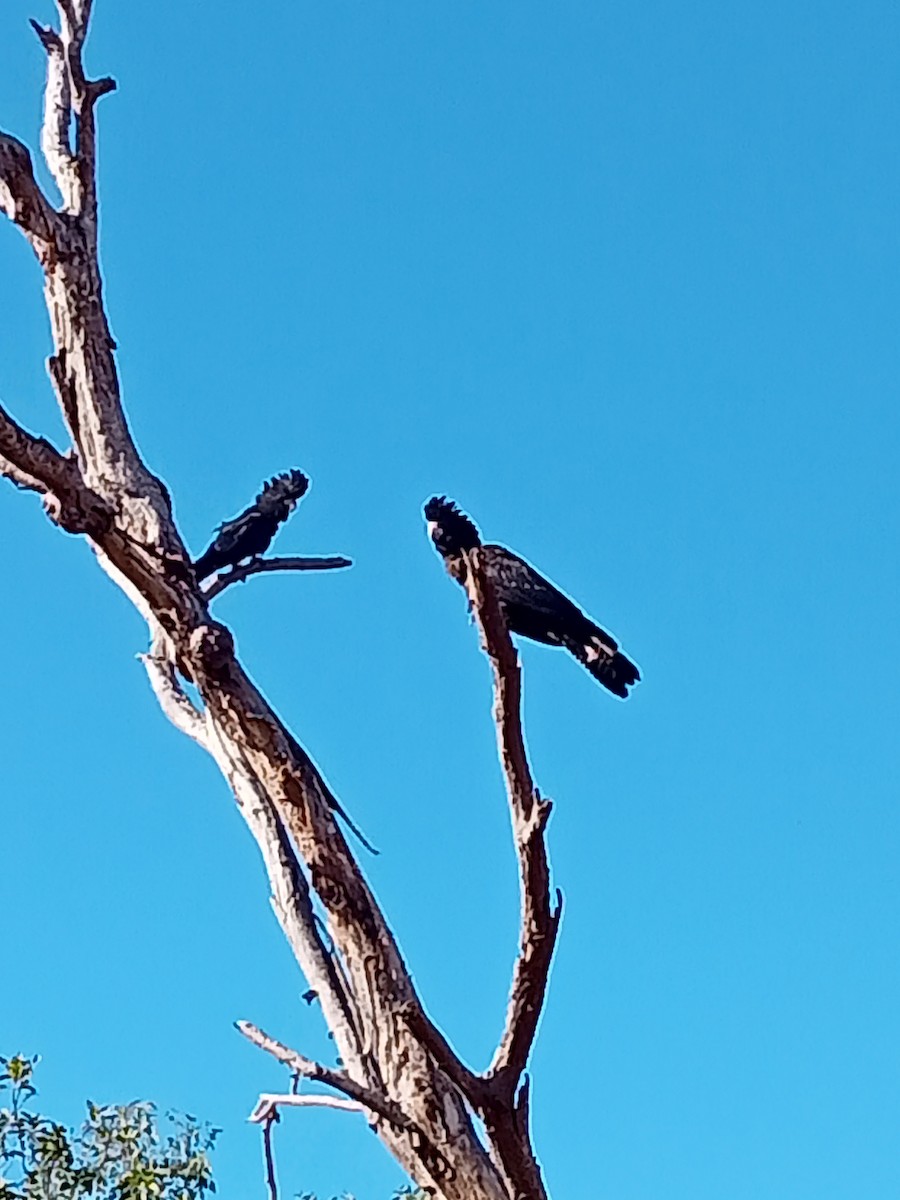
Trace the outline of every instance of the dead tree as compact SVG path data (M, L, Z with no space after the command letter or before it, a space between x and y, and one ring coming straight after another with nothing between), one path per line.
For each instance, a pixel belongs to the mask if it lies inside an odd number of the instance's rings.
M103 300L98 254L95 108L99 99L116 88L113 78L87 79L82 59L92 0L57 0L59 29L33 25L47 58L47 77L41 148L62 200L56 207L37 184L26 145L0 133L0 206L31 244L42 269L54 348L47 367L72 444L63 451L23 428L0 406L0 472L17 486L40 494L51 522L88 543L100 563L148 622L147 674L166 717L215 758L261 851L270 881L272 906L302 970L317 995L343 1065L338 1069L312 1062L245 1022L238 1026L251 1040L299 1073L341 1094L345 1106L361 1111L417 1185L441 1200L544 1200L547 1194L530 1138L527 1061L543 1003L561 908L551 895L544 835L551 804L534 789L521 732L519 666L500 610L482 571L477 548L468 554L468 592L493 675L494 714L521 876L521 932L505 1023L492 1063L480 1073L465 1065L427 1014L385 916L367 885L334 818L331 795L308 755L280 721L236 657L233 636L210 612L211 593L201 590L173 518L169 493L136 450L122 407L114 350ZM324 914L327 937L313 914L316 901ZM183 680L193 683L199 704L190 699ZM263 1097L270 1113L281 1097Z

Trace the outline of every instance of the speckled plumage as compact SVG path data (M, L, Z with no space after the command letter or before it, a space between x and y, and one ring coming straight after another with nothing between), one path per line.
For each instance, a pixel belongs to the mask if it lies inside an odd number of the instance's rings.
M465 551L480 545L482 561L503 609L511 632L541 643L566 649L607 689L621 698L627 698L629 688L641 679L636 665L619 650L617 642L531 565L503 546L482 543L476 526L454 503L441 495L428 501L424 509L430 535L451 576L464 586L466 581Z

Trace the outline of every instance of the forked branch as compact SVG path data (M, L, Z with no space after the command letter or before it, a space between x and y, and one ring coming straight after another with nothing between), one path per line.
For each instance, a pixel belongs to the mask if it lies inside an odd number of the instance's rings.
M94 243L96 238L96 141L93 109L97 99L115 88L115 81L108 77L91 81L85 77L82 61L82 50L87 31L91 5L84 0L56 0L61 32L30 21L48 56L42 137L43 152L62 196L64 211L87 219L85 231ZM75 128L75 147L71 146L69 133L74 119Z
M380 1118L399 1128L407 1128L411 1123L401 1108L382 1093L353 1079L346 1071L325 1066L300 1054L269 1035L249 1021L237 1021L236 1028L253 1044L270 1054L300 1077L329 1086L368 1111L373 1119Z

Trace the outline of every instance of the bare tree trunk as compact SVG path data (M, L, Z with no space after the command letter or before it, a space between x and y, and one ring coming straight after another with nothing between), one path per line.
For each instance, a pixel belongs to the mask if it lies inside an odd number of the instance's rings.
M139 609L148 623L150 650L143 658L155 692L168 719L215 758L264 857L276 913L301 969L317 993L343 1065L339 1070L312 1062L245 1022L239 1026L245 1035L296 1071L341 1093L365 1116L416 1184L441 1200L545 1200L547 1194L531 1144L525 1068L542 1007L561 909L551 901L544 833L550 806L534 789L521 732L519 668L509 635L475 550L468 557L469 594L493 673L496 725L520 867L522 898L521 936L504 1031L490 1067L477 1074L461 1061L424 1010L394 937L333 816L333 797L307 754L274 713L238 661L229 629L210 615L209 602L225 583L203 593L173 519L167 489L139 457L123 412L98 263L94 108L115 81L86 79L81 65L92 0L57 0L59 31L33 24L48 57L42 149L63 201L55 208L36 184L27 147L9 135L0 134L0 207L25 235L41 263L54 343L48 370L72 441L65 454L23 429L0 407L0 472L19 487L42 493L48 516L65 531L85 537L103 567ZM182 677L195 684L201 703L196 707L182 687ZM314 916L314 898L325 913L327 939Z

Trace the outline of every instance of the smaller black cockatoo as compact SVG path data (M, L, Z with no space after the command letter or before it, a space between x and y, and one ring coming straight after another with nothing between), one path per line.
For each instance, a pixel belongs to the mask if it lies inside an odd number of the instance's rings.
M464 586L466 581L466 563L464 552L481 546L481 559L511 632L544 644L566 648L606 689L621 698L627 698L629 688L640 679L639 669L619 649L615 640L529 564L506 548L496 544L482 544L478 530L469 517L444 496L435 496L424 505L424 513L431 539L444 561L450 575Z
M212 543L193 566L197 580L201 581L221 569L238 565L241 561L262 555L270 545L280 525L286 521L309 488L309 479L303 472L293 469L273 478L264 485L255 502L237 517L220 525Z

